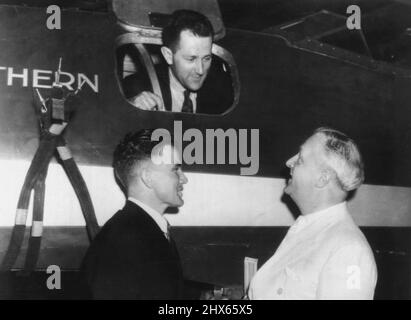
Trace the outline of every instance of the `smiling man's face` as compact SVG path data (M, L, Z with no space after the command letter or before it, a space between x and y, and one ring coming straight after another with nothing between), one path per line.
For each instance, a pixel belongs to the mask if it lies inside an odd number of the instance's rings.
M188 179L183 172L181 166L181 160L180 156L175 148L169 145L163 148L161 156L163 161L157 161L157 163L151 163L151 184L155 197L160 204L169 207L179 207L184 204L183 195L183 185L187 183Z
M212 49L212 37L203 37L194 35L191 31L185 30L180 33L179 40L174 53L170 48L166 48L166 53L162 52L175 77L181 84L184 88L195 92L201 88L208 74L211 65L212 57L211 49Z
M318 180L322 173L321 166L321 156L323 153L323 140L320 134L315 134L308 139L301 147L299 153L295 155L286 162L286 166L290 168L290 178L284 190L285 193L289 195L297 204L306 202L311 196L317 185Z

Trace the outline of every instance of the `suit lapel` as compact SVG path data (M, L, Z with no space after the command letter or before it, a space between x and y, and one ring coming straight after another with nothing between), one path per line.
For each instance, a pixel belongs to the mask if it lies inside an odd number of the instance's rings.
M165 237L162 231L155 221L140 207L132 201L127 200L127 202L123 210L132 214L139 214L144 226L141 227L145 232L150 233L150 235L154 237L153 241L158 241L161 243L160 247L164 250L162 254L162 258L169 257L166 259L171 259L173 265L177 272L178 276L178 291L181 296L183 289L183 271L179 254L176 244L172 237L171 233L169 233L169 240Z

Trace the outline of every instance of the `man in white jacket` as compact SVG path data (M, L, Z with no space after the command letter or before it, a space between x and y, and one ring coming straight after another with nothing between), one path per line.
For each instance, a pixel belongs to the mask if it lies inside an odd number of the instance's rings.
M248 294L251 299L372 299L377 281L377 270L372 250L363 234L353 221L347 209L346 200L349 192L358 188L364 180L363 165L359 151L354 141L341 132L328 128L319 128L301 147L299 153L288 160L286 164L290 169L290 178L284 190L293 200L301 211L301 215L291 227L274 255L261 267L252 280Z

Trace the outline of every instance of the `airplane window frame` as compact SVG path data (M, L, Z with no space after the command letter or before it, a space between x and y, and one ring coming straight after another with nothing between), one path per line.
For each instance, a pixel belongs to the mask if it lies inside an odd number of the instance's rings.
M154 63L145 45L148 44L162 46L161 36L161 32L150 32L149 34L130 32L122 34L116 38L116 52L121 47L125 45L134 45L138 51L140 61L144 66L152 86L155 93L162 97L161 91L157 74L154 67ZM220 114L195 113L195 115L210 116L224 116L236 108L239 102L241 88L238 68L234 59L234 58L230 52L217 44L213 43L212 50L212 54L220 58L223 62L227 64L230 70L230 74L233 91L233 101L230 107L222 113ZM135 107L125 96L122 85L123 75L118 74L118 58L116 54L116 72L115 72L120 91L124 99L131 105ZM178 113L176 112L165 110L143 110L136 108L140 111Z

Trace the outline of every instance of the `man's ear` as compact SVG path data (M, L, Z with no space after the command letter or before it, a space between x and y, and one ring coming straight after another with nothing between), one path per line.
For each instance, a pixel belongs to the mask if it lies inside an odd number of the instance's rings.
M147 166L143 166L145 167L141 168L140 178L144 185L148 188L152 188L152 172Z
M327 169L323 169L320 174L315 185L318 188L323 188L331 181L332 177L332 173L331 171Z
M171 49L165 46L162 46L161 49L162 54L168 65L172 65L173 63L173 53Z

